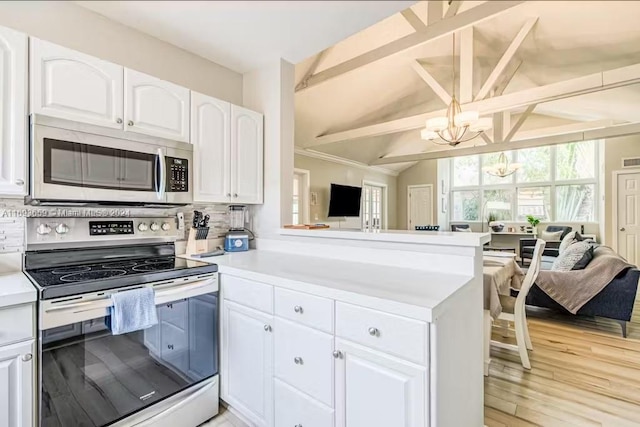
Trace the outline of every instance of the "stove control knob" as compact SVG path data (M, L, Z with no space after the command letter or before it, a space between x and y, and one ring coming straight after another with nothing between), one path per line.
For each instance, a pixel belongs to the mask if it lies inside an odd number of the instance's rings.
M138 225L138 230L141 231L146 231L148 228L147 224L143 222Z
M151 223L150 227L152 231L157 231L161 228L160 227L157 223L153 222L154 223Z
M37 227L36 232L40 235L48 235L51 231L51 227L50 227L46 224L41 224Z
M168 231L170 228L170 224L166 222L164 222L161 227L163 231Z
M69 227L65 224L63 223L58 224L55 229L56 233L61 234L65 234L69 231Z

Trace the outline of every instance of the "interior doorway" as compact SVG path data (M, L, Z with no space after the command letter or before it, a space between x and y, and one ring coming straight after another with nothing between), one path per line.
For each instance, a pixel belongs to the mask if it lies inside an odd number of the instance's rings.
M292 224L310 224L310 170L294 169L293 182L292 214Z
M616 187L615 193L618 199L614 201L614 209L617 208L613 215L614 219L614 245L617 249L618 253L630 263L636 265L640 264L640 171L631 172L622 171L616 173L617 177L613 180Z
M433 225L433 185L429 184L425 184L423 185L412 185L408 186L408 193L407 197L408 203L407 211L408 215L407 226L407 230L415 230L415 226Z

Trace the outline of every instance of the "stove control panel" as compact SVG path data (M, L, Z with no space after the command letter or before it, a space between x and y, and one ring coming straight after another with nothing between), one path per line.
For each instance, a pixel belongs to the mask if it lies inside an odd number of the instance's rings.
M134 234L133 221L129 220L124 221L89 221L89 233L91 236L98 235L111 235Z

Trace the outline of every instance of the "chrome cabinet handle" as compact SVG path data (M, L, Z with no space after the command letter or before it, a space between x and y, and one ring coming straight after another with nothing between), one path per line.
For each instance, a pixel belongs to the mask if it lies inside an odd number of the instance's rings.
M378 329L374 327L370 327L368 330L369 334L372 336L379 336L379 331Z
M621 233L622 232L626 231L626 228L622 227L623 228L620 228Z
M231 193L227 193L226 197L227 195L227 197L231 197Z
M123 120L121 118L117 118L116 121L116 123L121 124L123 123Z
M294 363L300 365L304 364L303 363L303 359L300 357L295 357L294 359Z
M265 324L264 326L264 330L268 332L272 330L272 329L270 325Z
M341 351L337 350L333 351L333 357L337 359L341 359L343 356Z
M303 312L303 308L300 306L295 306L294 308L294 312L297 313L302 314Z
M238 197L238 194L236 193L234 193L233 197L236 198Z
M134 124L134 122L130 120L128 122L128 126L133 126Z
M24 180L20 179L16 179L15 183L20 186L24 185Z
M293 427L303 427L303 425L301 424L297 424Z
M32 356L33 357L31 353L28 353L22 356L22 360L26 362L32 360Z

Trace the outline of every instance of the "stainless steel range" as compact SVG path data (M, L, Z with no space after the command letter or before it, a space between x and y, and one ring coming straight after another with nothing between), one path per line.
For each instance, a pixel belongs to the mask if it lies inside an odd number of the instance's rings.
M43 427L80 425L87 426L197 426L218 413L218 287L217 266L175 257L176 218L28 218L24 271L39 291L39 425ZM150 328L121 335L112 335L107 325L112 294L140 287L153 287L159 323Z

